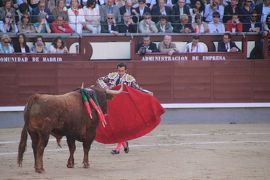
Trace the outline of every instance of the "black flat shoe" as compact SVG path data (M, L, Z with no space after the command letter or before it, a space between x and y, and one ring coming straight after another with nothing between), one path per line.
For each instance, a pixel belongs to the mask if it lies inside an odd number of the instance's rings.
M125 153L129 153L129 149L128 142L126 142L127 147L125 148L124 149Z
M112 150L111 153L111 154L115 155L113 154L119 154L120 152L116 150Z

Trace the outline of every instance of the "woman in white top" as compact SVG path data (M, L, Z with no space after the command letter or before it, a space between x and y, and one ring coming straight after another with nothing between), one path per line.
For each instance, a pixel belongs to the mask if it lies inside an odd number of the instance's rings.
M68 50L66 46L65 45L64 41L59 37L58 37L55 39L54 40L51 45L49 51L51 53L59 54L63 54L68 53Z
M11 38L8 36L10 35L4 34L1 39L0 48L0 53L6 54L10 54L14 53L14 49L12 45L11 44Z
M186 45L184 51L185 52L194 53L198 53L207 52L205 48L202 43L199 42L199 37L198 35L194 35L192 40L193 41L187 44Z
M69 8L67 12L68 12L68 14L69 24L72 29L79 34L82 34L82 30L84 25L85 25L85 21L83 9L78 9L79 5L77 0L72 0L71 3L71 8Z
M220 17L219 13L218 12L214 12L213 15L213 21L208 24L210 34L211 33L225 33L225 27L223 23L219 21Z
M100 20L101 19L100 14L99 6L97 5L95 0L88 0L87 3L87 4L83 9L86 22L86 29L90 31L91 33L96 34L100 33L101 29Z
M192 18L192 23L196 22L195 21L195 15L199 13L202 17L204 15L204 11L205 7L202 1L200 0L196 0L195 3L194 7L192 8L190 8L190 14Z

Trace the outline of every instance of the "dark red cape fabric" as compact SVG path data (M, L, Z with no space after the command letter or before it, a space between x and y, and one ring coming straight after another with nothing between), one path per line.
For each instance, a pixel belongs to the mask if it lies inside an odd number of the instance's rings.
M165 111L158 101L155 97L145 93L137 90L126 85L124 85L124 91L128 93L122 93L114 96L114 98L107 103L108 114L106 117L107 124L104 128L100 123L97 129L96 134L96 141L106 144L112 144L120 142L134 139L142 136L148 133L154 129L160 122L160 117ZM112 89L119 89L121 86L117 86Z

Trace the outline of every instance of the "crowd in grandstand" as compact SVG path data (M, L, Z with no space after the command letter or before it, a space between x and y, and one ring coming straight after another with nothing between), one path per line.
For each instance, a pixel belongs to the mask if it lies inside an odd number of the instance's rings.
M68 33L75 32L80 34L85 32L90 33L111 33L113 34L131 32L129 33L155 33L159 32L164 33L223 33L227 31L232 32L252 32L269 31L270 27L270 0L177 0L97 0L2 0L0 6L0 32L28 33L32 32L43 33Z
M9 36L2 36L0 52L4 53L11 52L37 52L68 53L62 38L56 38L50 47L46 47L43 41L42 36L38 36L36 41L30 50L24 42L26 38L22 33L90 33L96 34L107 33L114 35L121 33L194 33L202 34L207 33L246 32L253 32L257 33L262 32L266 34L270 32L270 0L170 0L4 0L0 2L0 33L20 33L17 46L12 48ZM171 36L165 36L163 47L171 40ZM191 42L195 43L200 40L195 35ZM193 52L191 44L187 46L186 51ZM166 50L169 54L173 54L174 50ZM159 48L156 47L157 51L161 51L162 43ZM201 46L199 52L203 52ZM5 51L2 50L5 46Z

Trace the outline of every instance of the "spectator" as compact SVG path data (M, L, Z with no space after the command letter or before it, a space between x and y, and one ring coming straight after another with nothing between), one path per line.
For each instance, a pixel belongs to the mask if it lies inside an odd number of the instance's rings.
M185 52L196 53L200 53L207 52L205 48L201 42L199 42L200 38L198 35L194 35L192 39L192 42L186 44L184 51Z
M191 24L189 23L189 19L188 15L184 14L180 17L180 25L179 23L175 24L174 31L176 33L190 33L194 32L194 31Z
M54 10L59 0L47 0L46 3L46 7L48 7L48 8L52 13L53 8Z
M190 8L190 14L192 19L191 22L194 23L195 21L195 15L198 14L199 14L203 17L205 10L205 6L201 0L196 0L195 3L194 7L192 8Z
M270 0L263 0L263 3L258 4L255 8L256 12L257 12L259 17L258 18L261 23L265 22L266 18L266 17L270 12Z
M141 22L140 20L139 27L139 32L142 33L157 33L158 31L158 30L155 24L151 19L151 15L150 13L146 13L144 14L144 18Z
M43 42L43 38L42 36L38 36L37 35L36 40L33 45L31 49L31 52L34 53L48 53L48 50L46 46L45 45L44 40Z
M52 10L52 14L55 21L57 18L57 17L62 16L64 20L64 21L68 21L68 17L67 10L65 6L65 0L61 0L57 1L57 7L56 7Z
M246 18L246 21L244 22L243 29L244 32L257 32L257 33L261 31L262 29L262 25L259 21L258 15L256 11L253 11L250 18Z
M7 12L3 23L3 21L0 21L0 32L8 33L12 32L13 33L17 33L18 31L17 25L15 24L14 19L12 16L13 15L9 12Z
M107 20L101 24L101 33L110 33L114 35L118 35L119 31L118 33L119 30L115 19L113 14L107 14Z
M192 23L192 27L195 33L209 33L209 28L207 23L203 22L202 17L202 15L198 13L195 15L195 21L196 22Z
M34 27L30 24L30 16L28 14L24 14L21 18L21 21L18 26L19 32L24 33L34 33L35 31Z
M173 23L180 23L180 19L184 14L188 16L186 17L190 17L189 18L188 22L191 23L191 18L189 8L190 7L185 4L185 0L178 0L178 3L174 6L173 7L172 11L173 19Z
M232 19L227 21L226 27L226 31L233 32L233 33L238 32L243 32L243 25L240 21L237 14L233 14L232 17Z
M165 53L171 56L173 53L177 52L176 45L176 44L172 42L172 36L168 35L165 35L162 42L159 43L158 48L161 53Z
M73 31L79 34L83 34L82 33L83 26L85 26L85 19L83 9L79 8L79 5L77 0L72 0L71 3L71 7L67 10L68 14L69 24Z
M16 16L15 11L15 9L13 7L13 1L11 0L7 0L5 1L4 2L4 6L0 8L0 20L5 21L5 18L7 14L9 14L13 20L14 23L15 21L15 14Z
M29 47L26 43L26 38L24 34L19 34L17 37L17 42L13 43L14 45L15 54L16 53L30 53L30 51Z
M27 1L29 5L31 13L32 11L32 10L38 7L40 0L27 0Z
M231 41L231 34L229 33L225 33L223 36L223 41L218 43L218 52L239 52L240 50L235 43L236 42Z
M223 22L222 21L224 13L224 7L220 2L220 0L212 0L212 3L211 4L207 4L205 7L205 12L204 17L206 22L208 22L208 23L213 21L213 14L216 12L220 13L219 14L219 21Z
M172 16L172 11L170 7L166 6L165 5L165 0L158 0L158 4L154 5L151 11L153 21L156 23L159 21L161 15L162 16L166 16L168 21L172 22L173 21Z
M223 23L226 23L227 21L232 19L232 15L234 14L238 14L240 17L240 19L242 19L241 14L242 16L242 11L238 4L238 0L231 0L231 2L226 6L225 6L223 19Z
M139 6L135 9L137 14L135 14L139 17L139 21L142 21L144 17L145 12L146 13L150 13L151 15L151 11L150 8L146 6L145 1L146 0L138 0Z
M53 33L72 33L73 31L72 29L66 21L65 21L63 16L59 15L53 23L52 22L51 29Z
M51 33L51 30L49 25L47 21L46 20L46 14L40 14L38 18L38 22L34 23L34 25L33 25L37 33Z
M115 5L119 7L119 8L123 6L124 6L126 1L124 0L115 0Z
M101 20L102 22L106 21L107 15L108 14L113 14L114 18L117 23L120 23L121 21L121 17L119 7L114 4L114 0L107 0L107 3L106 4L101 6L100 11Z
M225 33L225 27L223 23L221 22L220 21L220 14L218 12L214 12L213 15L213 21L208 24L210 34L211 33Z
M11 38L8 36L10 35L4 34L1 39L0 48L0 53L6 54L10 54L14 53L14 49L12 45L11 44Z
M132 18L133 22L137 23L138 21L137 13L134 7L132 7L133 3L132 0L127 0L125 3L125 5L119 8L121 17L123 17L125 13L127 13L132 16L133 16Z
M136 33L137 31L137 26L133 21L130 14L126 12L127 13L124 13L123 17L123 21L119 26L119 32L122 33Z
M150 36L144 36L143 39L143 43L141 43L138 45L137 52L138 54L143 55L148 54L146 53L158 52L158 51L157 47L155 43L151 42L151 40Z
M99 6L97 5L95 0L88 0L87 3L87 5L83 7L86 23L86 29L90 31L91 33L96 34L100 33L101 29L100 20L101 19L100 14Z
M266 18L266 20L263 25L263 30L267 32L268 35L270 32L270 13L269 13Z
M27 3L23 3L21 4L20 4L18 9L16 11L17 17L17 21L15 22L20 22L21 24L22 16L25 15L29 15L30 17L29 7Z
M146 4L151 10L156 3L156 0L146 0Z
M68 53L68 50L66 46L65 45L64 41L59 37L57 37L52 43L49 50L50 53L60 54L64 54Z
M251 20L249 19L251 15L255 8L252 0L244 0L244 4L241 10L242 10L242 19L241 17L242 22L245 22Z
M173 26L172 26L170 21L169 23L166 16L161 16L160 19L160 21L158 22L156 26L157 26L158 32L163 33L172 33L173 31Z
M45 0L40 0L40 1L37 8L33 9L32 14L32 15L31 19L33 23L39 22L38 21L38 19L41 14L45 17L46 20L49 24L53 22L54 18L53 20L53 16L48 8L46 8L46 4Z

